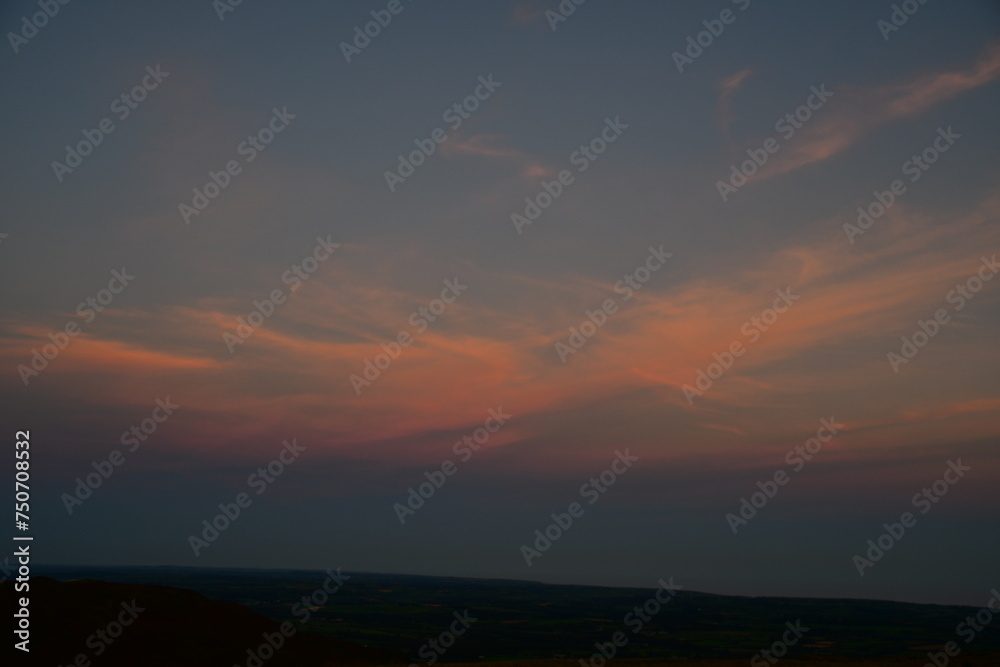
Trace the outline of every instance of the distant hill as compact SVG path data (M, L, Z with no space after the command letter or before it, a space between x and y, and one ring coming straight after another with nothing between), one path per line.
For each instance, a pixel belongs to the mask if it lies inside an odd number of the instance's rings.
M247 650L258 651L268 633L280 649L262 663L270 667L331 667L343 665L405 665L401 655L303 631L293 622L295 633L288 638L281 637L279 623L236 603L209 599L196 592L166 586L84 580L61 582L44 577L30 579L31 651L29 658L14 650L22 658L15 663L47 666L70 665L83 653L94 667L214 667L246 666L251 657ZM4 582L0 587L5 609L13 609L14 582Z
M791 622L810 628L780 662L792 667L797 659L823 665L830 659L841 664L864 665L869 658L895 665L925 665L928 651L941 651L946 642L957 641L962 653L948 665L1000 666L1000 615L968 644L956 635L956 625L980 610L975 607L916 604L872 600L738 597L681 590L636 632L636 617L626 620L628 614L651 599L654 589L541 584L537 582L359 573L344 573L350 576L341 589L315 611L303 629L325 636L389 650L407 657L414 663L427 664L419 654L421 647L447 629L454 613L467 610L478 620L439 659L438 663L468 663L493 660L589 659L595 652L595 644L608 642L617 631L629 638L615 658L654 660L714 660L750 663L750 659L782 637ZM63 579L86 577L121 581L167 584L195 590L209 598L237 603L276 621L293 620L294 605L324 580L324 572L302 571L181 568L46 568L45 573ZM214 663L223 667L246 663L233 661ZM170 620L181 628L186 619L178 617Z

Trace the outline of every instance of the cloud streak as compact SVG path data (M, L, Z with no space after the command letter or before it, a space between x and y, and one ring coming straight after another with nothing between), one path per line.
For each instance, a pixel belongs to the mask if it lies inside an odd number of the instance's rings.
M841 154L876 129L894 121L918 115L972 90L988 85L1000 78L1000 42L995 42L986 48L971 66L965 69L915 75L900 81L879 86L842 86L834 90L834 97L820 113L799 131L788 148L783 148L751 180L764 180L824 161ZM728 108L728 99L738 75L734 75L721 85L720 108Z

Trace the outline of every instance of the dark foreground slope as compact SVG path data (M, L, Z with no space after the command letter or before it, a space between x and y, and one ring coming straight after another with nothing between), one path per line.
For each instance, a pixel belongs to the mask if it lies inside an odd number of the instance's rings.
M156 585L112 583L89 580L60 582L44 577L33 577L30 582L31 656L6 647L5 653L16 653L15 664L62 666L91 664L102 667L225 667L261 664L251 660L251 652L259 652L268 635L280 648L262 662L270 667L330 667L342 665L375 665L404 664L403 658L386 650L367 648L358 644L301 631L297 627L287 640L280 637L279 623L234 602L215 601L189 590ZM0 585L4 609L13 609L15 592L12 581Z
M302 628L318 634L395 651L424 664L430 654L420 650L450 627L454 613L467 611L477 620L438 658L437 663L468 663L488 660L591 659L598 644L605 644L622 631L629 641L616 652L619 658L661 660L668 659L737 661L746 666L752 657L782 638L789 624L799 621L809 631L788 650L781 663L790 667L798 660L864 665L868 659L876 659L890 665L927 663L927 652L941 652L946 642L955 641L962 649L958 660L950 660L949 667L960 664L1000 667L1000 611L969 643L955 631L962 621L982 610L978 607L914 604L869 600L743 597L715 595L684 590L659 610L651 603L649 617L639 630L633 610L650 602L654 589L551 585L531 582L358 573L343 573L350 577L330 599L318 605ZM295 619L295 605L326 579L325 572L175 568L49 568L46 573L61 579L81 577L164 584L193 589L213 599L234 601L275 620ZM983 606L991 594L984 590Z

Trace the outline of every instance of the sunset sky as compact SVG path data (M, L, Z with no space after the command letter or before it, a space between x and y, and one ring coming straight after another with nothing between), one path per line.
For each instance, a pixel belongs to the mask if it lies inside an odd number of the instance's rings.
M53 564L229 566L360 570L654 587L661 576L695 590L730 594L858 597L982 605L995 585L1000 537L1000 279L993 281L1000 247L1000 6L988 0L929 1L891 31L891 1L586 2L557 22L558 0L243 3L222 14L209 0L166 3L70 2L27 40L5 39L0 260L0 390L6 434L30 428L36 560ZM243 491L254 502L197 557L188 538ZM852 559L909 510L917 523L862 577ZM529 566L520 550L574 501L585 509L570 529ZM735 535L725 517L781 469L791 478ZM455 473L402 525L394 506L450 458ZM70 514L64 496L117 449L125 461ZM247 480L293 439L305 450L259 495ZM960 459L970 470L924 515L911 500ZM580 489L627 449L637 460L591 505ZM843 426L797 473L785 455L815 435L823 418ZM166 399L179 406L132 452L120 439ZM511 415L466 462L452 447L484 425L492 410ZM355 379L402 333L408 342L369 385ZM0 11L5 36L38 10L36 2L9 2ZM277 291L281 301L248 338L237 323ZM741 352L706 390L694 382L737 343ZM392 17L363 48L347 48L373 14ZM385 176L421 145L435 149L406 177ZM934 333L911 359L897 359L921 320ZM76 334L43 368L38 352L69 325ZM571 354L571 333L601 309L600 326ZM862 231L858 211L891 196L892 203ZM89 155L68 164L66 151L87 139L101 137ZM195 209L212 171L226 185ZM767 159L747 178L729 179L753 156Z

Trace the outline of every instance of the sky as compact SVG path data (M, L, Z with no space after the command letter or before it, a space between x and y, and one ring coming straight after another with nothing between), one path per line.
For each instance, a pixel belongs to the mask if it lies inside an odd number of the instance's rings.
M244 3L72 1L47 18L35 2L4 2L0 255L0 388L5 438L30 430L31 529L37 564L321 568L649 587L669 576L688 589L728 594L866 598L983 605L997 582L1000 407L999 187L1000 5L984 0L894 4L887 2L558 2L554 0Z

